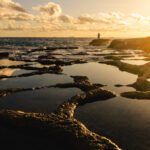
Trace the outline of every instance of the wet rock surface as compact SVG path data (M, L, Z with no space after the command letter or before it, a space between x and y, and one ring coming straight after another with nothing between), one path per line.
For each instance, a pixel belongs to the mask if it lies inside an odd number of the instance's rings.
M130 73L137 74L138 76L138 77L135 83L128 85L129 86L130 86L136 89L138 91L136 92L125 92L120 95L127 98L140 99L150 99L149 90L150 92L150 82L146 79L150 78L150 63L147 63L143 65L134 65L125 63L120 61L119 58L117 59L113 57L111 57L112 61L107 61L103 63L110 65L113 65L117 67L122 71L125 71ZM122 85L116 85L118 87Z
M25 91L33 91L41 89L50 88L54 87L55 88L78 88L85 92L88 91L95 89L100 89L98 88L105 86L101 84L93 84L89 81L88 77L84 76L71 76L74 80L74 82L72 83L65 83L53 85L42 86L31 88L17 88L5 89L1 89L0 92L0 97L4 97L14 93ZM28 75L31 76L31 74L34 75L36 74L37 76L37 72L33 73L26 75L28 74L24 75L25 74L18 76L15 77L22 77L26 76L27 77ZM14 78L14 76L10 76L10 78Z
M115 66L119 68L119 70L124 71L135 74L139 75L138 76L137 81L131 85L128 85L133 87L137 90L145 91L149 91L150 89L150 84L147 80L150 76L150 63L147 63L143 65L135 65L129 64L122 62L119 60L112 60L114 61L109 61L103 62L106 64Z
M90 131L80 122L74 118L74 113L76 108L87 103L91 103L100 100L107 100L111 98L116 96L115 94L109 91L104 90L96 86L93 87L93 84L90 83L87 77L83 76L73 76L74 82L78 84L78 81L84 87L88 86L89 87L91 86L92 88L86 88L85 92L77 95L73 97L68 101L63 103L62 105L58 107L57 112L49 114L33 113L27 113L19 111L15 111L3 110L0 111L0 127L5 128L6 132L5 136L9 136L10 133L6 133L8 129L13 129L15 132L15 134L19 134L24 141L27 142L29 141L24 137L29 136L33 136L40 137L44 141L45 137L49 139L50 143L52 142L49 147L59 149L59 148L68 149L72 149L76 150L83 149L92 150L96 149L105 150L117 150L121 149L118 146L108 139ZM8 90L4 92L8 95L11 90ZM44 144L42 142L38 143L39 147ZM56 144L59 143L59 145Z
M26 135L31 135L31 137L36 134L36 138L40 136L43 142L43 139L48 138L49 140L49 146L47 145L43 145L41 142L36 144L38 144L41 148L41 143L43 147L48 146L48 148L55 148L79 150L80 149L95 150L93 149L108 150L119 150L118 146L117 146L112 142L104 137L102 137L90 131L80 122L75 119L71 118L65 119L61 116L54 114L45 115L45 114L28 113L11 111L6 111L6 110L0 112L0 121L1 125L0 126L4 127L13 128L14 131L21 133L23 133L22 138L26 137ZM29 140L21 139L25 142ZM59 145L56 144L59 143ZM51 147L54 146L56 147Z
M74 83L60 84L55 85L54 87L64 88L68 88L75 87L81 89L83 91L89 91L90 90L99 88L105 86L101 84L94 84L90 83L89 79L87 78L89 77L83 76L70 76L74 79Z
M43 142L47 148L64 149L72 149L76 150L81 149L93 149L91 150L98 149L103 149L101 150L112 149L116 150L120 148L107 138L101 136L94 133L89 130L80 122L74 118L74 112L76 108L87 103L90 103L101 100L106 100L116 96L114 93L101 89L103 85L99 84L92 84L86 76L70 76L74 79L74 83L61 84L49 86L38 87L30 88L26 88L6 89L0 90L0 96L3 97L17 92L38 90L43 88L60 87L64 88L77 87L85 92L77 95L73 97L68 101L59 106L56 112L49 114L45 114L27 113L19 111L1 110L0 113L0 127L4 131L0 130L1 135L3 135L2 139L0 138L5 144L5 139L10 139L5 136L17 136L17 141L13 141L11 148L12 147L16 147L17 150L18 148L17 144L19 140L20 142L20 138L30 146L30 148L32 147L31 141L34 143L34 140L31 140L30 138L33 137L38 140L40 139L39 145L37 149L41 149ZM46 68L42 68L38 69L27 65L20 65L18 66L10 66L10 68L22 68L28 70L36 70L36 72L31 73L27 74L23 74L18 76L10 76L10 78L21 77L26 76L30 76L34 74L42 73L44 71L49 72L49 69L53 71L57 70L58 73L62 69L57 66ZM47 139L50 141L47 143ZM29 137L30 140L26 138ZM58 143L62 146L56 144ZM13 132L11 131L13 128ZM3 77L8 78L4 76Z
M45 65L54 64L62 66L70 65L77 64L87 63L87 61L81 59L71 60L66 60L52 59L42 59L38 61L39 63Z
M125 92L120 95L127 98L137 99L141 99L144 100L149 99L150 101L150 91L144 92L137 91L133 92Z

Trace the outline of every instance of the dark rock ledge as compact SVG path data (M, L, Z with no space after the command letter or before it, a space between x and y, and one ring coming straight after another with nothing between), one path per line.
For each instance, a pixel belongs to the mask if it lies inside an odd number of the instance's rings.
M138 91L134 92L126 92L121 94L121 96L129 98L138 99L150 99L150 82L146 79L149 79L150 77L150 63L147 63L143 65L135 65L129 64L122 62L119 60L114 59L114 60L104 62L100 62L100 63L104 63L106 64L115 66L119 68L119 70L128 72L134 74L138 75L136 82L132 84L128 85L129 86L134 88Z
M138 49L145 50L146 52L150 52L150 37L146 37L144 38L138 38L122 39L116 39L112 41L108 48L119 49L134 49L132 50L137 49L140 50Z
M94 46L107 46L111 40L109 39L95 39L89 43L89 45Z
M90 150L119 150L120 148L114 143L112 141L89 130L79 121L74 118L74 113L77 107L89 103L100 100L106 100L115 97L115 94L109 91L104 90L97 86L94 88L89 88L83 93L77 95L73 97L68 101L64 102L61 106L59 106L55 113L48 114L36 113L27 113L19 111L3 110L0 111L0 128L6 130L10 129L22 136L22 140L24 140L27 144L28 140L23 138L29 137L34 135L36 138L40 136L40 141L43 141L43 139L48 139L48 147L44 149L50 148L55 150L59 149L70 150L70 149L75 150L79 150L83 149ZM86 77L74 77L75 82L82 81L82 83L88 82ZM40 145L47 146L39 141L36 145ZM1 137L2 144L4 137ZM94 84L88 83L92 86Z
M99 84L92 84L86 76L71 76L74 80L74 82L72 83L67 83L52 85L38 87L28 88L16 88L4 89L0 89L0 97L4 97L9 95L15 93L19 92L32 91L48 88L78 88L84 92L86 92L90 90L97 89L104 86L105 85ZM25 75L21 75L21 77L23 76ZM32 74L31 72L30 76ZM27 73L26 76L28 75ZM37 73L36 71L35 73ZM19 75L18 77L20 77Z
M134 92L125 92L121 94L123 97L135 99L144 99L142 100L149 99L150 101L150 91L144 92L136 91Z
M99 84L92 84L86 76L70 76L74 79L74 83L57 84L53 86L55 87L60 88L78 88L85 92L90 90L97 89L104 86L105 85Z

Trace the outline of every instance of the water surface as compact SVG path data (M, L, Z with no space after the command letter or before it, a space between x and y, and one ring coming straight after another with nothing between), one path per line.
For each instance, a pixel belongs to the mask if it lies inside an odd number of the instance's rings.
M77 64L70 66L63 67L64 71L65 74L72 75L83 75L89 77L90 81L93 83L100 83L108 85L121 84L129 84L135 82L137 78L137 76L130 73L120 71L118 68L110 65L103 64L92 62L94 63L78 64Z
M59 105L66 101L73 96L81 92L79 89L73 88L68 89L50 88L44 88L44 89L32 91L28 91L24 92L14 93L11 95L4 97L0 98L0 109L4 109L19 110L27 112L36 112L49 113L55 111Z
M150 144L150 111L149 107L150 105L150 101L146 100L133 100L120 97L118 97L110 100L97 102L80 107L76 112L76 117L82 122L87 125L88 128L93 131L107 137L111 139L115 142L125 150L149 150Z
M0 89L15 88L31 88L44 86L53 85L60 83L62 83L73 82L72 78L69 77L65 75L61 75L49 74L44 74L42 75L35 75L27 77L12 78L5 80L0 80Z

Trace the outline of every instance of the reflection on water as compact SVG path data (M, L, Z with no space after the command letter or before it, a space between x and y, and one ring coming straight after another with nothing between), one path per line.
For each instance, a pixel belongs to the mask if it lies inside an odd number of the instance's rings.
M18 65L25 64L25 62L21 61L13 61L6 59L0 59L0 66L7 66Z
M0 89L13 88L27 88L38 87L52 85L59 83L73 82L72 78L68 77L69 76L61 75L48 74L44 74L42 75L36 75L28 77L17 78L13 78L1 81L0 82Z
M34 91L29 91L25 92L15 93L11 95L6 97L0 98L0 109L4 109L19 110L31 112L43 112L48 113L54 111L62 102L66 101L73 96L80 92L80 90L75 88L66 89L52 88L46 89L48 88Z
M47 67L50 67L52 65L43 65L39 63L33 63L29 66L39 68Z
M132 57L127 57L123 59L125 60L144 60L146 57L138 55L136 55Z
M136 91L135 90L135 89L131 87L126 86L118 87L110 85L106 86L105 85L104 89L109 90L114 92L118 95L119 95L124 92Z
M14 69L4 68L6 69L1 69L0 72L0 76L11 76L19 69Z
M113 66L97 63L90 63L86 64L78 64L70 66L67 66L62 69L64 69L64 73L71 75L83 75L89 77L90 81L94 83L99 83L108 85L123 84L129 84L135 82L137 78L137 76L129 73L120 71L119 69Z
M123 60L121 61L129 64L138 65L144 65L144 64L148 63L148 61L140 60Z
M29 72L29 70L19 69L3 68L5 69L0 69L0 76L15 76L27 73L29 73L34 72L30 70Z
M80 75L87 76L93 84L94 83L100 83L108 86L108 89L111 90L115 91L116 93L120 93L119 88L114 87L114 85L119 84L125 85L130 84L135 82L137 78L137 76L130 73L120 71L119 69L113 66L97 63L89 63L85 64L78 64L70 66L65 66L63 69L65 74L74 75ZM124 91L129 91L134 88L124 87L123 86L121 92L123 89L124 88Z
M136 100L132 100L120 97L118 97L111 100L89 104L79 108L76 113L76 117L81 121L87 125L91 130L96 132L107 137L108 137L114 141L124 149L127 150L149 150L150 146L150 111L149 107L150 105L150 101L143 100L141 101Z

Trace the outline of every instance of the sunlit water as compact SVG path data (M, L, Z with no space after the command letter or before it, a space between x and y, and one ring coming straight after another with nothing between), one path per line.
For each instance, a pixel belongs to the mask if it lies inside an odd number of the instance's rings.
M35 71L30 70L18 69L4 68L5 69L0 69L0 76L9 76L7 77L12 76L19 76L20 75L30 73Z
M25 64L25 62L21 61L14 61L6 59L0 59L0 66L11 66L15 65L13 66L18 65Z
M80 64L76 64L71 66L67 66L63 67L64 71L65 74L70 75L77 76L75 75L87 76L92 83L99 83L105 85L106 85L105 89L111 90L119 94L124 91L129 91L133 90L133 88L127 87L123 87L119 88L114 86L118 84L125 85L131 84L135 82L137 78L137 76L130 73L120 71L117 67L112 66L98 63L93 62L93 63Z
M122 60L122 62L123 62L134 65L143 65L147 63L148 63L148 61L140 60Z

